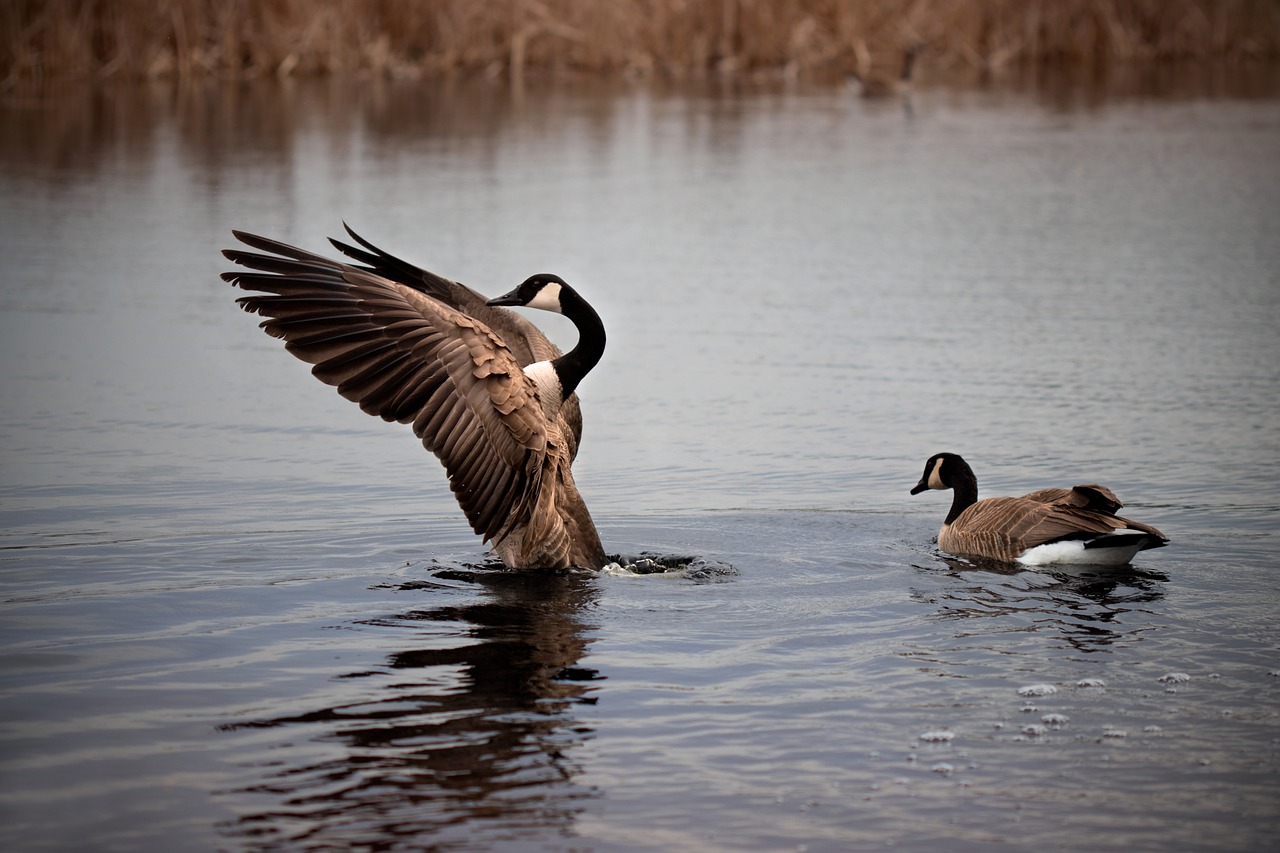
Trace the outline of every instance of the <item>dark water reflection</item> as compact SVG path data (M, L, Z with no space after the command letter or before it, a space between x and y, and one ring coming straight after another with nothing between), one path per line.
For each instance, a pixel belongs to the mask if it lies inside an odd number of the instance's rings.
M1161 572L1127 566L1111 570L1043 571L1033 573L994 561L961 559L943 555L939 557L959 583L948 586L945 593L930 602L938 608L937 617L944 620L968 620L956 636L974 637L991 632L1007 633L1026 632L1047 635L1049 644L1080 653L1109 652L1113 645L1135 641L1138 629L1126 624L1128 615L1138 609L1149 613L1164 596L1168 577ZM1047 640L1043 636L1035 640L1038 646Z
M575 717L576 706L594 703L600 673L580 663L591 638L590 613L599 595L593 578L583 573L453 569L435 572L436 581L408 581L397 589L423 598L445 593L454 598L466 586L480 592L473 601L381 617L366 624L423 636L423 645L391 654L384 667L334 677L370 681L370 701L229 724L223 730L282 729L281 735L341 744L340 757L312 764L268 763L261 783L227 794L242 814L226 833L267 849L391 849L407 843L414 847L482 846L489 839L568 834L582 802L595 793L580 783L581 760L576 753L593 732Z

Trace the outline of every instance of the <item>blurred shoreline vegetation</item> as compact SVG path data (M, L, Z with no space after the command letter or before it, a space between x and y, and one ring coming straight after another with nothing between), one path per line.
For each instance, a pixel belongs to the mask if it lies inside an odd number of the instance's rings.
M1005 68L1093 66L1110 63L1280 59L1280 0L491 0L35 0L6 0L0 4L0 80L5 88L50 81L203 77L236 81L271 76L358 75L408 79L462 75L584 74L682 79L709 75L814 76L893 71L908 49L917 49L930 78L989 74Z

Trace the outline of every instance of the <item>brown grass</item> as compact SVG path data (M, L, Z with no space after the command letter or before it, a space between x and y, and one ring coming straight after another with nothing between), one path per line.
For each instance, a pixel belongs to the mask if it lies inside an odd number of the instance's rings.
M964 68L988 70L1010 64L1037 65L1143 60L1190 60L1280 56L1280 2L1273 0L760 0L5 0L0 3L0 80L9 83L67 78L131 78L209 75L239 79L264 75L363 74L412 77L464 73L521 73L529 69L683 77L704 74L835 72L881 63L895 64L907 44L924 45L922 64L943 72Z

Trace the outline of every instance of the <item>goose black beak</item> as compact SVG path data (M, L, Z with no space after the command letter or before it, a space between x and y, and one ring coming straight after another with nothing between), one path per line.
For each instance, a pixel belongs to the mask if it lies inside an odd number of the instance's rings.
M493 307L510 306L518 306L523 303L517 298L515 290L507 294L487 300L486 305Z
M926 480L923 480L910 490L910 495L916 495L924 491L928 490L929 487Z

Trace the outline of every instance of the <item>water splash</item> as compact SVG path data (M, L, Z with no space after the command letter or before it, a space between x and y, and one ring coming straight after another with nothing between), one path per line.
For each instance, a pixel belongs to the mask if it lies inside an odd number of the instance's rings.
M725 582L738 575L738 571L730 564L704 557L663 555L643 551L640 555L611 555L611 562L601 570L601 574L618 577L631 577L651 575L675 576L703 583Z
M1050 683L1028 685L1018 688L1017 692L1019 696L1028 697L1036 697L1057 694L1058 688Z
M932 730L923 732L919 736L919 740L926 742L948 742L954 739L955 733L949 730Z

